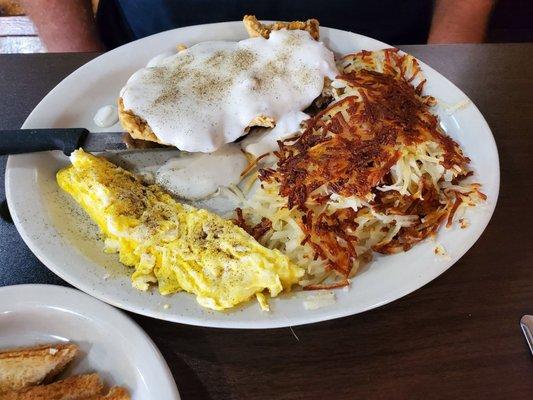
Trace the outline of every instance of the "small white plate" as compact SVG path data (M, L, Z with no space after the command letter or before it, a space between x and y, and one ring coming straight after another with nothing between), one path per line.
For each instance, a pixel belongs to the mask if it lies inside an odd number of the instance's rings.
M0 288L0 349L48 343L73 342L81 348L81 354L69 367L63 376L82 373L99 372L107 385L117 385L125 387L130 391L133 400L147 400L160 399L179 400L179 394L169 368L156 346L144 331L122 312L77 290L53 285L17 285Z
M56 171L70 162L61 152L45 152L10 156L6 168L6 195L15 225L27 245L46 266L72 285L110 304L138 313L175 322L204 326L232 328L272 328L311 323L359 313L398 299L430 282L449 268L476 242L489 222L497 201L499 189L499 160L494 138L484 118L473 103L449 116L442 108L438 113L444 128L462 147L476 173L474 179L483 185L482 191L489 197L485 205L471 210L467 215L471 223L469 229L440 229L437 241L444 246L449 255L437 257L434 253L435 242L427 240L405 253L379 257L355 277L348 291L336 290L337 303L314 310L305 310L302 304L309 292L300 292L271 299L271 313L263 312L254 301L227 312L216 312L199 307L193 295L182 293L163 297L156 293L145 293L132 288L128 270L119 264L117 255L102 253L103 246L94 227L69 197L59 189L55 179ZM36 107L24 123L23 128L85 127L98 131L93 121L94 114L102 105L115 104L120 90L131 74L145 65L155 55L175 49L176 44L192 45L206 40L238 40L248 37L241 21L180 28L160 33L125 45L104 54L76 70L53 89ZM321 28L321 40L338 55L364 50L376 50L391 46L361 35L329 28ZM463 92L427 64L420 63L427 80L426 92L449 104L455 104L468 98ZM148 160L128 160L130 167ZM121 129L116 125L106 130L116 131Z

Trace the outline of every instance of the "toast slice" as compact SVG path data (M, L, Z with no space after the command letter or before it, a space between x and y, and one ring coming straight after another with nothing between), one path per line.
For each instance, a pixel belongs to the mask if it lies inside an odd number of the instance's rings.
M0 400L80 400L99 395L103 390L103 383L97 373L74 376L46 385L42 385L30 387L19 391L12 391L0 394Z
M0 352L0 393L12 390L20 390L27 387L39 384L45 381L49 381L56 376L76 357L79 352L79 348L73 344L50 344L27 348L23 348L4 351Z
M129 400L131 399L129 393L125 388L119 387L112 387L106 395L99 395L88 397L79 400Z

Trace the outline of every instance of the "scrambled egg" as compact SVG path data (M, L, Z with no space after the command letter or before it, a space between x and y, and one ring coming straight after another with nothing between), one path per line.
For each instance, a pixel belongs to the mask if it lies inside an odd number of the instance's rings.
M166 295L182 290L194 293L202 306L217 310L227 309L248 300L255 295L263 309L269 309L264 292L268 291L273 297L297 283L304 271L293 263L282 252L265 248L238 226L210 212L179 203L157 185L145 185L133 174L104 159L89 154L80 149L71 154L72 165L58 172L57 179L59 186L73 197L98 225L105 237L105 252L118 252L122 263L135 268L132 277L132 285L139 290L147 290L151 283L157 283L160 293Z

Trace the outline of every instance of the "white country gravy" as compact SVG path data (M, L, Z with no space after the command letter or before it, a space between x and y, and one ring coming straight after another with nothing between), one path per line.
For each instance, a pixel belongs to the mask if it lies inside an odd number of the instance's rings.
M217 41L200 43L176 54L158 61L157 66L141 69L131 76L121 93L125 108L145 120L162 142L190 152L213 152L225 143L232 142L244 134L246 128L255 117L266 116L278 121L287 114L306 109L322 91L325 77L332 79L337 75L333 53L320 42L314 41L306 31L272 31L268 40L260 37L234 42Z
M239 184L240 175L248 163L246 156L242 153L239 144L228 144L212 153L182 153L179 157L170 159L156 171L156 182L180 198L190 200L198 200L203 199L216 192L220 186L227 186Z
M103 128L111 126L118 122L118 114L117 107L113 105L105 105L98 109L93 119L94 123L98 126Z
M257 128L244 139L240 142L241 146L246 152L258 157L278 149L278 141L295 135L299 130L302 122L309 118L310 116L300 111L288 113L278 120L274 128Z

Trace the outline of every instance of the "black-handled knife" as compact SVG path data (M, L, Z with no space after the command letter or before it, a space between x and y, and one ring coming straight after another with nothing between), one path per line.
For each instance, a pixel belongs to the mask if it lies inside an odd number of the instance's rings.
M0 155L26 153L55 150L60 150L68 156L75 150L81 147L86 151L95 152L123 150L127 148L123 140L123 132L90 132L86 129L82 128L54 128L50 129L30 129L8 130L0 131Z

